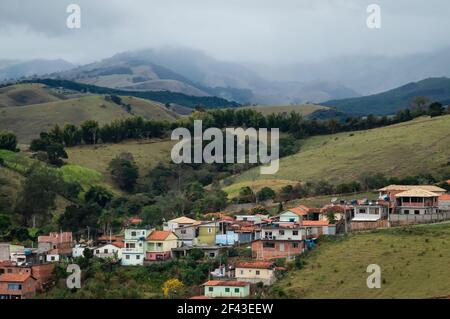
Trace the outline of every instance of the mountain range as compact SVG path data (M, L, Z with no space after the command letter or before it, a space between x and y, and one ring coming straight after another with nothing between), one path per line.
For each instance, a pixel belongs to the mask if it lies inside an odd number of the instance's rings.
M28 77L28 81L36 77L70 81L90 86L133 92L171 92L193 98L216 97L242 104L267 105L281 105L313 103L335 107L344 113L363 114L390 114L399 108L409 106L413 95L428 95L429 98L442 101L446 98L446 81L441 79L427 83L419 83L424 79L450 77L450 49L401 57L367 56L338 57L318 63L309 63L281 66L267 66L248 63L244 64L219 61L201 51L177 47L166 47L157 49L148 49L119 53L111 57L85 65L77 66L63 60L36 60L28 61L0 60L0 80ZM192 107L194 99L189 97L190 102L186 106ZM413 82L419 82L417 86L412 85Z
M427 103L435 102L440 102L445 105L450 104L450 78L441 77L439 78L428 78L418 82L412 82L397 88L384 92L367 96L347 99L333 100L324 102L323 105L331 107L348 114L365 116L369 114L380 115L387 115L392 114L401 109L414 107L414 99L418 97L426 97Z

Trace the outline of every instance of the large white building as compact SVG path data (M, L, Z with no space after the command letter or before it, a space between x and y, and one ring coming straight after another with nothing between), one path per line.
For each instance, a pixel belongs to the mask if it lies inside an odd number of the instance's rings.
M146 247L146 239L152 230L142 229L125 229L124 247L122 249L122 257L121 261L122 265L143 265L144 263Z

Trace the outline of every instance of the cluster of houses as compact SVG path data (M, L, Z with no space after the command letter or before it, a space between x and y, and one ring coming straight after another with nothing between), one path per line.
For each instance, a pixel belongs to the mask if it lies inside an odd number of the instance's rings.
M259 214L230 216L222 213L209 214L205 216L208 220L200 221L184 216L164 222L158 230L139 227L140 219L130 221L120 235L107 235L97 238L94 245L75 244L70 232L51 233L47 236L39 236L37 248L32 249L6 243L0 244L0 298L28 298L51 284L54 263L66 259L83 256L88 248L94 257L115 260L125 266L140 266L150 263L167 261L172 258L188 256L195 250L204 252L205 258L217 258L228 248L238 246L251 248L251 258L237 261L233 264L220 267L211 273L210 280L203 284L204 294L196 298L235 297L248 297L254 284L272 285L277 277L277 271L282 269L275 264L276 259L292 260L306 250L314 247L316 239L323 235L333 235L357 230L391 226L396 223L431 222L450 218L450 195L446 194L446 190L432 185L390 185L379 190L379 197L375 200L363 200L341 201L335 200L320 208L309 207L302 205L288 209L276 216Z

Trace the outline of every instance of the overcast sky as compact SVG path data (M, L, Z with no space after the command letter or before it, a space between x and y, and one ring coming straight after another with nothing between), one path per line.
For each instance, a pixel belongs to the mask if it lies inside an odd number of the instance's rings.
M43 58L62 58L75 63L84 63L110 56L118 52L150 47L173 45L200 49L220 60L274 64L305 62L343 55L364 54L401 55L434 50L450 46L450 1L445 0L280 0L72 0L0 0L0 58L24 59ZM81 30L66 28L66 7L73 2L81 6ZM372 3L380 4L381 10L381 29L367 29L367 6Z

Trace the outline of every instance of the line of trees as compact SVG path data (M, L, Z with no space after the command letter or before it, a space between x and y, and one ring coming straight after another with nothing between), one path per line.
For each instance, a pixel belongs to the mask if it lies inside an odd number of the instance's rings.
M369 115L365 117L349 117L343 122L333 119L323 121L305 118L300 114L294 111L289 113L275 113L265 116L256 110L248 109L218 109L205 111L200 108L188 118L178 120L174 122L151 120L146 120L141 117L135 117L113 121L109 124L101 125L96 120L89 120L78 126L71 124L66 124L62 129L57 125L49 131L41 133L40 138L32 141L31 150L46 150L48 143L54 143L61 144L67 147L75 146L80 144L117 143L129 139L136 139L159 138L167 136L173 128L184 127L193 131L194 120L202 120L204 129L212 127L222 128L231 127L278 128L283 132L291 134L295 139L301 139L309 136L331 134L341 132L362 130L385 126L412 120L417 117L425 115L436 116L442 115L448 112L440 103L434 102L427 109L419 108L413 110L407 109L400 110L393 116L379 116Z

